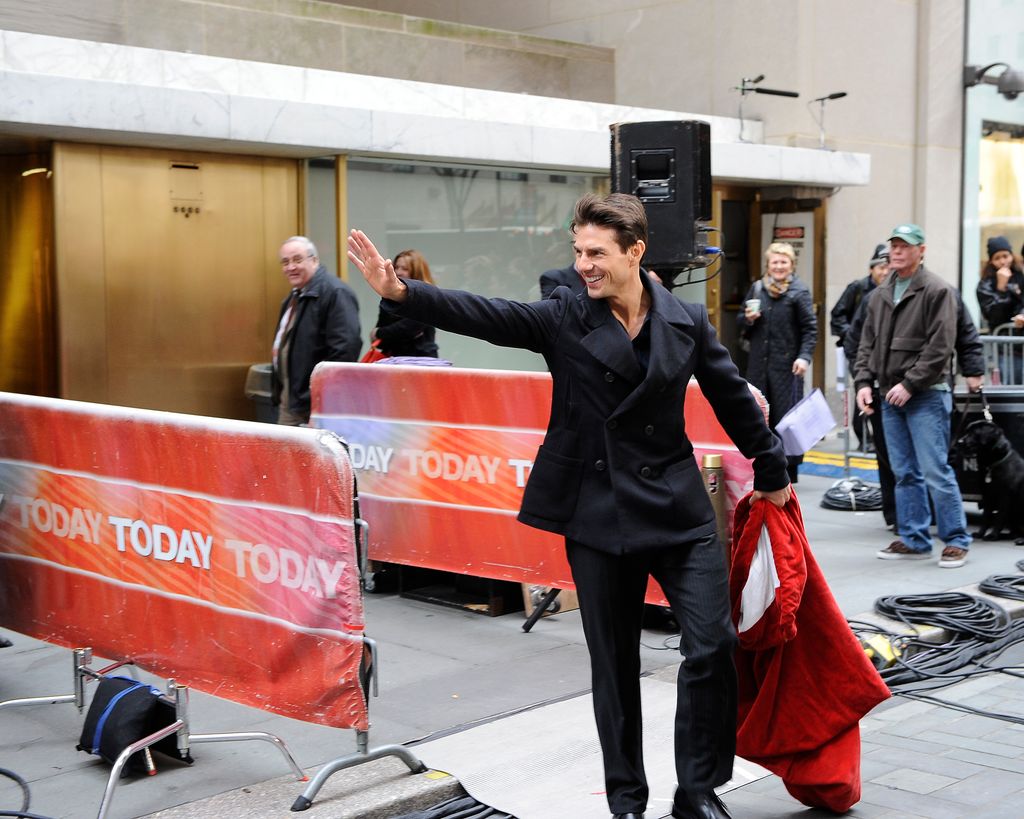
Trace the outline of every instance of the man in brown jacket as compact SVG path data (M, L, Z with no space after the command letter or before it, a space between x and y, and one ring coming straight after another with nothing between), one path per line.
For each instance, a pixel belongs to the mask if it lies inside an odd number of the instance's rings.
M922 265L925 251L924 231L917 225L901 224L890 235L890 275L870 300L854 369L858 407L867 415L873 414L872 386L877 379L882 401L881 411L890 460L896 479L895 495L900 538L876 554L881 559L927 559L931 552L929 491L935 508L938 535L945 544L938 566L952 569L964 565L970 543L960 491L952 468L947 463L952 402L949 371L957 330L957 297L953 288Z

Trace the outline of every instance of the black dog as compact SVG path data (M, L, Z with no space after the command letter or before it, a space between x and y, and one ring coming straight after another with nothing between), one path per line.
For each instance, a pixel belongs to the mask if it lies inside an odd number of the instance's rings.
M982 478L982 527L976 535L986 540L996 540L1000 538L1004 530L1008 530L1018 545L1024 544L1024 459L1013 447L1000 427L990 421L978 420L969 424L965 432L957 441L957 447L966 464L973 459Z

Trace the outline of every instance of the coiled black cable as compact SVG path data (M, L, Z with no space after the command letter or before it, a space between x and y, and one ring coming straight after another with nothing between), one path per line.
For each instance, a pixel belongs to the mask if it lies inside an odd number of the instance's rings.
M978 676L997 672L1024 680L1024 666L993 665L1007 648L1024 641L1024 619L1010 620L1009 615L993 603L958 592L944 594L891 596L876 600L876 611L910 626L915 634L897 634L875 623L851 620L850 627L857 635L872 634L885 636L893 648L893 664L878 671L894 695L1017 724L1024 724L1024 717L1016 714L999 713L932 696L930 692ZM1019 591L1024 576L997 575L978 585L983 592L994 593L997 586ZM948 631L951 636L945 643L935 644L918 637L914 624L938 626ZM1015 563L1019 571L1024 572L1024 559Z
M1024 575L992 575L978 583L979 591L990 595L1008 599L1024 600Z
M875 511L882 509L882 498L880 488L869 485L857 478L840 481L825 492L820 504L823 508L841 511Z
M874 605L878 613L909 625L933 625L944 629L956 635L963 635L985 641L997 640L1009 634L1011 622L1007 612L994 603L959 592L913 595L896 595L879 598Z
M432 807L397 817L395 819L516 819L512 816L498 811L482 803L467 795L463 795L450 798Z
M29 788L29 783L12 771L9 771L5 768L0 768L0 776L4 776L9 779L13 779L19 788L22 788L22 808L17 813L24 813L29 810L29 806L32 802L32 792Z

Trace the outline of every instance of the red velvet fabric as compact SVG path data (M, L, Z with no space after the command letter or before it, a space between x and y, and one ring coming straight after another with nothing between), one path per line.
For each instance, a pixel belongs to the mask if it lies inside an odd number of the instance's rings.
M810 549L796 495L782 510L766 501L749 504L749 496L739 503L735 513L730 588L734 624L740 621L741 598L763 525L767 526L780 585L769 608L755 625L740 635L736 660L739 683L737 754L778 774L791 794L803 804L843 813L861 798L859 719L891 694L848 626Z

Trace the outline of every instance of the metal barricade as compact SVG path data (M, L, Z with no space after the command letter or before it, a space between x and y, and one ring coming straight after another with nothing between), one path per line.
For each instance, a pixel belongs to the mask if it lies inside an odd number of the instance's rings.
M997 326L990 335L984 335L980 337L983 344L986 367L989 383L994 386L1007 385L1024 385L1024 335L1015 335L1015 326L1012 322Z

